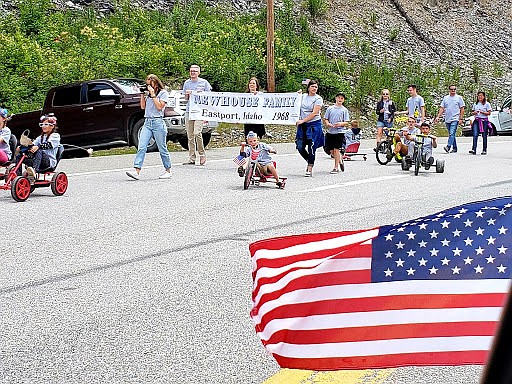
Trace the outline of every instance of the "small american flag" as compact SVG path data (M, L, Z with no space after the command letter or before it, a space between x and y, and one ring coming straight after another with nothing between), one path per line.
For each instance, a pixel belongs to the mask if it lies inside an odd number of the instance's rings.
M233 159L234 163L238 165L239 166L244 166L247 160L246 157L244 157L240 155L238 155Z
M458 206L436 214L399 224L358 231L290 236L259 241L250 245L253 267L253 307L251 311L257 334L281 367L320 370L383 368L412 365L448 365L483 364L486 360L508 290L512 260L512 196Z

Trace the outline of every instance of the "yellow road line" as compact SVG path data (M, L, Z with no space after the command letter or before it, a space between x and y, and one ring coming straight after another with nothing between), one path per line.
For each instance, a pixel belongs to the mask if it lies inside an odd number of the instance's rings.
M320 384L324 383L349 384L380 384L396 369L372 370L351 370L329 371L319 372L315 371L288 369L282 369L282 370L261 384Z

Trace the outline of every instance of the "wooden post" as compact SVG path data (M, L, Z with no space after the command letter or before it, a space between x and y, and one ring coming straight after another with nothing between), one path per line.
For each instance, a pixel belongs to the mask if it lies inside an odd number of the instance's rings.
M267 0L267 92L275 92L275 87L274 54L274 5L273 0Z

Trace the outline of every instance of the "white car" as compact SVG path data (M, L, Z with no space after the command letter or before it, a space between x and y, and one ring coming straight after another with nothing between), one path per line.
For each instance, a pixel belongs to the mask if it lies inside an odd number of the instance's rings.
M168 140L175 142L179 142L184 149L188 149L188 140L185 125L185 113L187 101L181 91L182 90L171 90L169 93L170 97L165 109L165 113L164 122L166 125L168 133ZM210 141L212 133L218 125L218 123L214 121L204 122L202 133L204 146L206 147Z
M492 132L489 134L498 135L512 135L512 95L509 95L504 101L500 109L491 112L489 116L489 121L492 127ZM474 120L474 115L465 120L465 124L462 128L462 136L472 136L472 129L471 127Z

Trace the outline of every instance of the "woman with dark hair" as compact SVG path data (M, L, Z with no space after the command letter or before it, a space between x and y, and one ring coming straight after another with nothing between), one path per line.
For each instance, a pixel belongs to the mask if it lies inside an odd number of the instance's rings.
M476 155L476 151L478 139L479 134L482 133L483 141L483 149L481 153L483 155L487 155L487 139L489 123L488 118L492 111L491 105L486 98L485 92L480 91L477 95L477 99L472 108L472 113L475 117L472 126L473 141L472 148L469 152L471 154Z
M169 98L169 95L160 79L155 74L149 74L146 78L147 91L141 95L140 106L145 111L144 115L145 119L139 138L138 147L134 162L134 171L127 171L126 175L138 181L139 176L145 157L147 151L147 147L151 139L155 139L165 171L159 178L168 180L171 176L171 161L167 146L167 130L163 121L165 107Z
M318 90L318 83L314 80L310 80L307 85L307 93L302 95L300 111L300 118L296 123L297 127L296 138L296 147L301 156L307 161L307 168L305 174L306 177L311 177L313 168L315 161L315 156L316 150L324 145L324 138L320 113L323 103L322 97L317 94Z
M244 137L247 137L248 133L252 131L257 134L257 135L260 140L264 134L265 136L265 128L264 124L244 124ZM258 79L255 77L251 77L249 81L247 86L246 93L258 94L256 93L260 92L260 85Z

